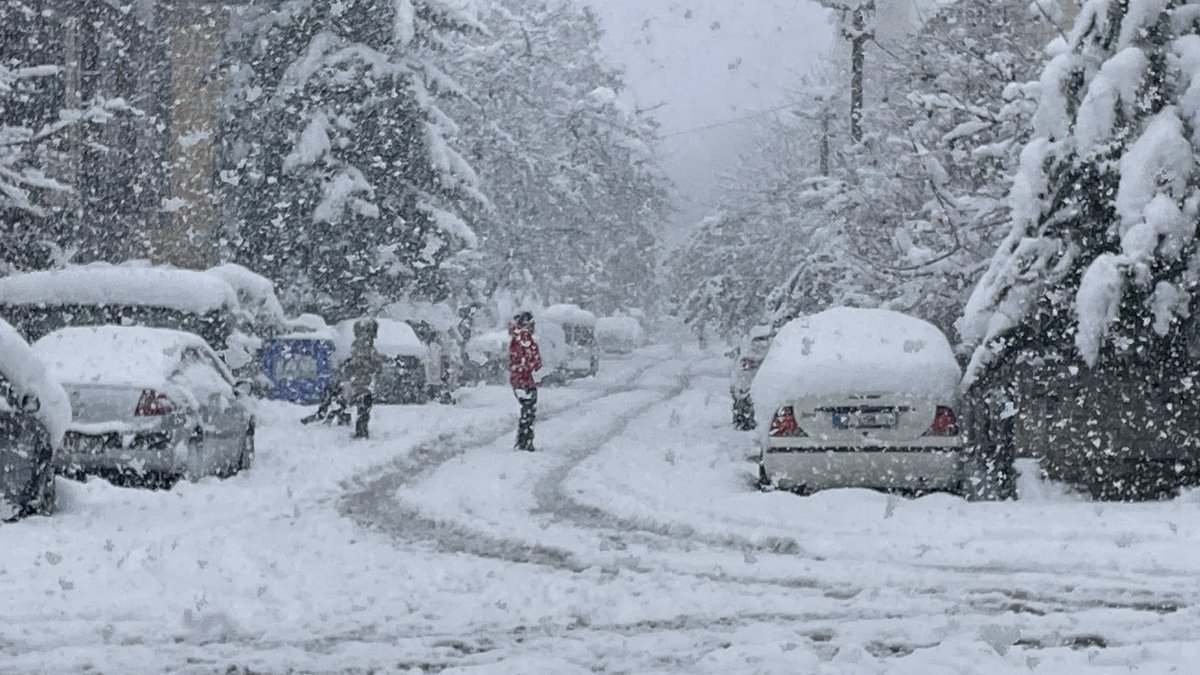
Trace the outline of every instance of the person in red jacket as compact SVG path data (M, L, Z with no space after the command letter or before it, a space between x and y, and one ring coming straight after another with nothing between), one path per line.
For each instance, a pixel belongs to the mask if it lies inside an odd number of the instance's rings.
M520 404L520 415L515 450L535 451L533 443L534 437L533 425L535 421L538 383L534 378L534 372L541 369L542 363L539 349L533 337L535 324L531 312L520 312L514 316L508 332L511 338L509 350L510 366L510 383Z

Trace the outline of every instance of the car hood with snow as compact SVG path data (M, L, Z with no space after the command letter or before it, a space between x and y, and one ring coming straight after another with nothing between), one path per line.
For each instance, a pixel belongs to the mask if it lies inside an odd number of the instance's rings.
M752 385L752 393L759 422L766 429L778 407L800 400L829 402L820 407L857 407L861 401L905 400L919 401L929 405L953 405L961 373L947 339L937 328L924 321L889 310L836 308L791 321L779 331Z

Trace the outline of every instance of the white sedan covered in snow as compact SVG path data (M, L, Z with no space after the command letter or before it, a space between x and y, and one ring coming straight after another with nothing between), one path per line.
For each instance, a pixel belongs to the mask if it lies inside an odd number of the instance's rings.
M762 486L804 491L841 487L860 487L965 492L971 486L973 466L964 452L964 438L955 410L960 371L947 339L937 328L921 320L888 310L837 308L791 321L780 330L752 385L752 393L761 428L765 429L760 464Z
M230 475L250 466L253 459L255 422L244 398L248 387L236 384L227 369L207 343L197 335L175 330L128 326L91 326L66 328L48 334L33 345L33 352L67 391L74 418L66 433L63 450L56 459L63 473L116 475L155 485L169 485L180 477L194 478L206 475Z

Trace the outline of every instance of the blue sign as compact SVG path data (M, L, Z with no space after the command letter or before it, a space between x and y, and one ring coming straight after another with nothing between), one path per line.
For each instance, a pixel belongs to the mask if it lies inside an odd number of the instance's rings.
M307 405L319 403L323 393L330 383L332 377L334 344L331 340L318 338L279 338L265 340L260 355L264 374L270 383L267 398Z

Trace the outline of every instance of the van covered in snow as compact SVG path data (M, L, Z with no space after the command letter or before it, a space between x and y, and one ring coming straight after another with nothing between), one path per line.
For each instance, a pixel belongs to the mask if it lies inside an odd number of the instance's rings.
M553 372L547 372L548 376L566 379L594 375L598 372L600 356L596 335L597 320L594 314L573 304L557 304L535 313L537 324L535 339L541 343L544 338L556 343L559 331L562 335L562 343L554 348L562 353L552 362ZM551 325L558 330L548 330ZM542 351L547 351L544 345Z

